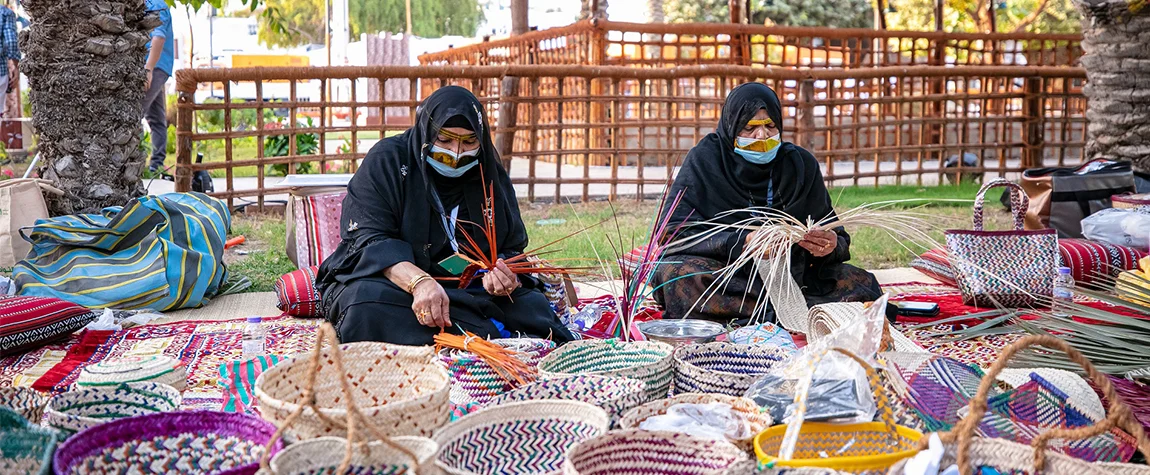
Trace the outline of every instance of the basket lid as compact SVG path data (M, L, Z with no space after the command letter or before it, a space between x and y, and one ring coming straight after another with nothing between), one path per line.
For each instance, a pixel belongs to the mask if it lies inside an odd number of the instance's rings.
M81 386L94 386L115 385L120 383L149 381L173 372L184 367L181 362L173 358L162 355L151 355L147 356L130 356L108 360L85 367L77 380L77 384Z

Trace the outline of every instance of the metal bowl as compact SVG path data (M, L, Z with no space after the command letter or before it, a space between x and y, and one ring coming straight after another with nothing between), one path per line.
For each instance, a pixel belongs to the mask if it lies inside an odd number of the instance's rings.
M704 343L713 341L715 337L726 332L726 328L722 325L711 321L695 319L672 319L668 320L657 320L637 323L639 330L650 340L666 343L676 347L691 343Z

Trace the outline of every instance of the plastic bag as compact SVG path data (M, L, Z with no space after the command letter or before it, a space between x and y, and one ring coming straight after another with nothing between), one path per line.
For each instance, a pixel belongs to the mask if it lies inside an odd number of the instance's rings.
M1082 220L1081 224L1084 237L1090 240L1099 241L1114 245L1132 247L1140 250L1144 250L1150 247L1150 211L1139 209L1118 209L1113 208L1100 211Z
M725 438L732 441L746 439L752 436L751 430L748 421L728 404L721 403L693 404L686 403L671 405L665 414L649 417L639 424L640 429L650 431L672 431L702 438L721 440Z

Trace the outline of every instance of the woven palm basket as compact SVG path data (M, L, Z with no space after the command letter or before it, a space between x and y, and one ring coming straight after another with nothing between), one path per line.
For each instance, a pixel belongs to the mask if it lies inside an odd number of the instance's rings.
M607 412L613 423L619 420L625 412L641 404L645 397L645 384L634 379L589 375L578 375L551 379L539 380L508 392L491 400L486 407L492 407L513 402L546 399L574 400L588 403L599 407Z
M780 347L739 344L726 342L713 342L700 344L689 344L676 348L674 355L675 370L674 393L716 393L734 396L743 396L752 384L768 372L778 363L789 358L790 352Z
M23 417L33 424L39 424L41 420L48 398L43 394L30 388L20 387L0 387L0 408L6 408L11 410Z
M392 443L403 446L417 456L418 460L413 462L410 457L381 441L369 442L364 449L354 449L348 473L357 474L391 474L410 473L416 464L422 464L428 462L438 449L438 445L430 439L421 437L398 437L390 439ZM346 439L339 437L322 437L293 444L276 455L269 464L274 475L304 475L335 474L342 456L348 447Z
M588 374L636 379L646 384L645 395L646 401L667 397L674 376L672 355L673 347L665 343L655 342L624 342L614 339L610 340L582 340L570 343L554 351L542 360L539 365L540 377L547 379L580 374Z
M341 344L342 360L351 384L356 407L387 436L429 436L448 421L450 416L449 398L450 384L446 371L434 361L435 353L431 347L415 347L369 342ZM340 381L336 375L330 347L326 347L321 356L321 364L315 385L316 405L329 422L308 407L290 428L290 437L299 440L331 435L345 435L347 430L341 425L348 417ZM260 402L262 416L279 426L303 401L305 376L312 370L310 356L306 355L287 360L265 371L257 379L254 391Z
M558 473L561 469L567 450L579 442L605 433L609 426L609 418L604 410L592 405L577 401L544 400L511 403L486 409L466 416L453 422L436 433L433 439L441 446L435 458L436 467L449 474L500 474L505 475Z
M52 457L59 441L63 440L63 435L56 431L30 422L14 411L0 406L0 474L47 474L51 472Z
M693 394L689 393L676 395L670 398L647 403L625 413L619 424L621 429L638 429L641 423L652 416L663 415L673 406L679 404L700 404L721 403L730 405L733 412L737 413L747 421L750 427L750 434L747 438L729 441L745 451L753 451L753 440L755 435L770 427L773 423L770 415L750 399L720 394Z
M44 416L46 424L69 435L117 419L179 410L182 401L181 394L171 386L155 383L125 383L115 387L102 387L81 389L60 394L50 400Z
M672 432L632 430L616 430L578 444L569 451L563 469L563 474L576 475L612 475L616 474L653 475L675 474L680 475L699 475L724 474L731 465L748 459L746 452L725 441L700 438Z
M151 382L169 385L182 392L187 387L186 374L186 369L180 361L170 357L161 355L152 355L148 356L131 356L107 360L84 368L75 383L81 387L113 387L123 383L142 382Z
M810 342L815 342L829 335L839 328L861 317L866 305L862 303L850 302L832 303L817 305L811 308L808 317L808 338ZM881 351L894 351L905 352L928 353L923 349L888 323L885 324Z
M492 399L514 388L514 384L503 377L489 364L477 355L468 351L453 349L445 349L439 353L438 358L447 370L451 379L450 399L453 404L463 406L474 403L485 405ZM532 368L536 367L541 360L555 348L555 344L552 340L529 338L490 339L490 342L502 346L518 353L518 358Z

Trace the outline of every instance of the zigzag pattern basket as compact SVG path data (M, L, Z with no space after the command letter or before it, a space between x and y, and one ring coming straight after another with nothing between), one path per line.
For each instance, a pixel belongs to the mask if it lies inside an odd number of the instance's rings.
M144 382L146 383L128 383L109 388L95 388L81 389L60 394L50 400L44 416L46 424L69 435L113 420L143 415L175 411L179 409L182 399L180 392L170 386L162 384Z
M673 347L665 343L657 342L622 342L615 339L609 340L582 340L569 343L551 353L539 363L540 376L545 379L582 374L589 374L629 378L642 381L646 384L645 397L647 401L663 398L668 395L674 373L672 359Z
M489 364L473 353L463 350L447 349L439 352L438 359L446 368L451 378L450 400L454 405L463 406L474 403L485 405L492 399L514 388L514 384L504 379ZM519 359L531 367L536 367L540 361L555 348L555 343L551 340L531 338L490 339L494 343L519 353Z
M0 474L48 474L51 470L52 457L59 441L63 439L63 435L56 431L42 427L23 418L20 414L5 407L0 407Z
M632 430L617 430L578 444L569 451L563 469L564 475L609 475L620 474L645 475L709 475L725 473L729 467L748 458L744 451L726 441L705 439L672 432Z
M342 358L359 410L388 436L429 436L448 421L450 416L449 398L450 386L447 372L434 361L435 353L431 347L415 347L369 342L341 344ZM257 379L255 393L259 400L263 417L279 425L298 408L303 399L303 386L311 369L310 356L306 355L284 361L262 373ZM326 347L321 358L322 364L315 384L316 404L327 419L341 423L347 419L347 411L339 378L333 377L335 370L330 347ZM343 426L330 424L307 407L288 432L296 440L347 434Z
M48 398L41 393L30 388L20 387L2 387L0 390L0 408L6 408L13 411L35 425L40 423Z
M729 441L747 452L753 450L753 442L754 436L772 426L772 419L768 412L759 407L754 401L746 398L717 394L678 394L670 398L650 402L626 412L619 423L620 429L638 429L641 423L652 416L665 414L672 406L680 404L700 404L721 403L730 405L733 411L742 416L750 426L749 437L739 440Z
M271 471L276 475L334 475L347 448L347 440L339 437L320 437L291 445L276 455L270 462ZM353 449L351 463L347 473L356 474L393 474L410 473L412 467L408 456L378 440L367 443L365 449ZM438 445L430 439L421 437L395 437L391 441L412 451L419 459L417 463L422 464L430 460L437 451Z
M589 375L578 375L566 377L539 380L508 392L491 400L488 407L521 401L549 399L574 400L588 403L599 407L607 412L613 422L618 420L627 411L641 404L645 397L645 384L641 381L625 378Z
M675 370L674 393L715 393L733 396L743 396L751 385L769 371L778 363L789 358L791 351L778 347L741 344L725 342L713 342L698 344L689 344L676 348L674 354Z
M580 442L605 433L609 425L608 415L601 409L586 403L575 401L545 400L512 403L485 409L457 420L436 433L434 439L440 447L436 457L436 466L448 474L498 474L507 475L559 473L568 449Z

